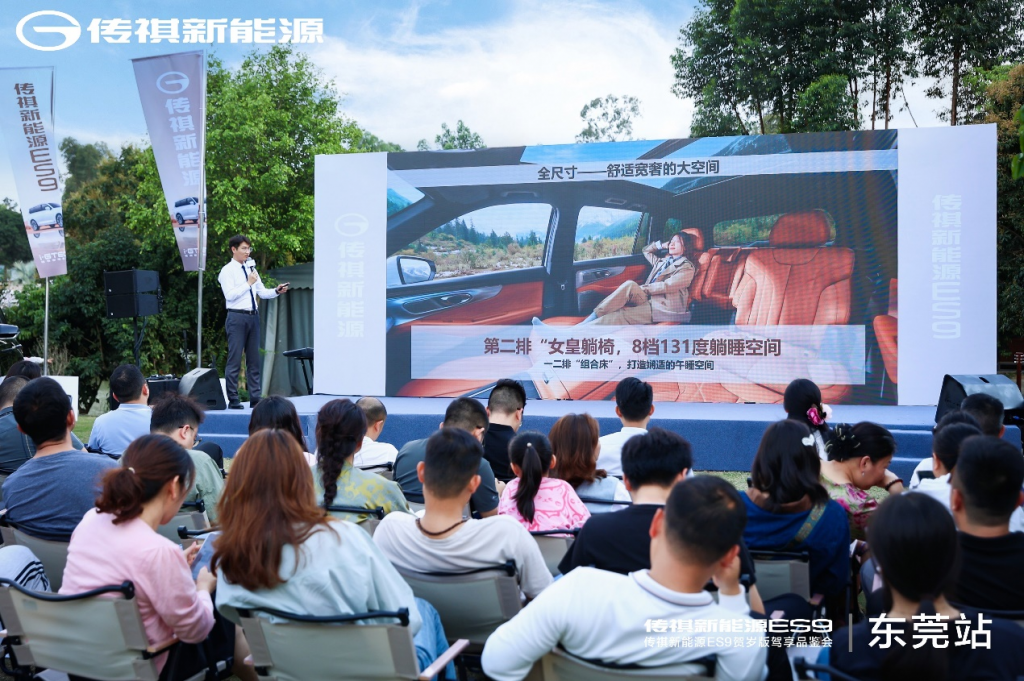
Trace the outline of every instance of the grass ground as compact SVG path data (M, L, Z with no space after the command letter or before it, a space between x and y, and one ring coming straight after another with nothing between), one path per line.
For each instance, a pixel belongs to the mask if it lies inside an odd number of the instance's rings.
M97 417L84 414L80 415L73 431L74 433L82 442L87 443L94 423Z

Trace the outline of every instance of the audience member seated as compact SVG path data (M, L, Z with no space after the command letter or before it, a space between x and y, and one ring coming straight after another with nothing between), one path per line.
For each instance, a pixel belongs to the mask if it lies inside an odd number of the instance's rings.
M950 477L957 464L961 446L965 440L973 436L982 435L981 431L967 423L956 422L941 426L937 426L933 436L932 477L923 478L917 486L908 491L915 493L927 494L943 505L946 509L950 511Z
M31 438L36 448L34 457L20 466L3 484L2 496L8 519L28 534L41 539L67 541L85 513L94 507L103 473L118 466L116 462L104 455L76 450L72 447L71 430L75 423L75 415L68 396L60 384L51 378L43 377L31 381L22 388L15 399L13 413L20 430Z
M248 431L250 437L261 430L268 429L280 429L289 433L297 442L301 448L308 465L314 466L317 458L309 452L300 419L294 406L291 401L284 397L276 395L261 398L252 411Z
M34 553L28 547L17 545L0 546L0 578L7 579L28 590L47 592L51 591L51 586L42 564Z
M510 621L499 627L486 643L481 662L487 676L498 681L518 681L526 677L535 662L558 646L574 657L605 664L635 666L668 674L694 673L693 661L711 655L717 656L715 679L760 680L766 675L766 650L762 643L763 633L735 634L722 638L708 636L706 647L644 646L645 622L668 621L687 628L680 631L706 631L713 622L748 620L749 612L740 579L739 545L747 515L739 494L727 481L709 476L697 476L675 485L663 509L657 509L651 528L650 569L623 575L582 566L560 579ZM719 589L719 603L703 588L713 578ZM742 628L733 631L754 630L752 622Z
M33 380L43 375L40 364L30 359L23 359L12 364L5 375L4 380L16 376L21 376L28 380Z
M162 434L140 436L123 452L122 465L108 471L103 480L103 491L92 510L86 514L72 536L60 593L74 594L131 580L149 644L159 644L176 636L181 642L171 653L163 653L156 661L160 669L174 656L175 678L184 679L206 668L204 653L212 649L218 661L235 655L234 673L244 679L257 679L253 669L242 663L248 651L243 638L230 623L215 617L212 597L218 580L204 568L194 582L189 567L199 549L198 543L186 551L155 531L177 514L195 477L193 459L181 446Z
M995 437L1002 437L1005 432L1003 403L999 399L984 393L978 393L968 396L962 401L960 410L976 419L983 434Z
M512 472L517 476L505 487L498 509L499 515L507 515L518 521L531 532L558 529L573 529L581 527L591 515L572 487L565 481L549 477L549 472L555 465L550 443L542 433L527 432L517 435L508 446Z
M820 459L827 460L827 453L825 445L830 436L830 430L825 421L830 415L830 409L822 403L822 397L819 387L813 382L808 379L796 379L787 386L784 394L783 405L789 419L802 423L810 429L814 440L814 445Z
M266 608L310 616L338 616L377 610L392 611L407 607L421 670L430 664L448 647L436 611L425 601L414 598L413 593L369 537L354 525L325 515L315 502L313 484L300 447L289 433L281 430L264 430L249 438L240 448L227 483L220 533L216 540L212 561L218 576L217 607Z
M89 449L118 457L133 440L150 432L151 411L148 405L149 393L148 384L137 366L129 364L124 364L117 367L112 374L109 382L111 394L118 403L118 408L100 416L94 422L90 437Z
M952 477L951 507L957 527L961 557L960 570L950 597L955 603L984 611L995 610L1024 611L1024 583L1021 579L1021 567L1024 563L1024 533L1010 531L1010 517L1024 500L1024 458L1019 450L1004 440L988 436L974 436L964 441Z
M851 644L846 645L847 633L842 634L844 644L822 649L819 661L829 663L841 672L862 680L875 679L1016 679L1024 668L1024 630L1012 622L986 617L984 629L988 630L990 649L954 643L961 639L957 632L961 627L960 610L949 603L946 591L955 574L958 555L957 534L952 519L939 503L924 495L891 495L872 515L867 536L886 589L886 623L862 622L854 625L849 633ZM937 615L948 619L929 625L929 633L935 633L937 638L919 640L918 619ZM978 629L978 613L967 609L964 613L972 629ZM892 631L899 641L878 635L886 630Z
M371 509L381 507L385 513L399 512L410 513L409 507L397 483L370 472L361 470L353 466L353 459L361 445L367 429L363 411L348 399L335 399L324 405L318 413L316 429L317 449L317 462L314 472L317 499L322 501L323 506L339 505ZM368 519L369 515L335 512L336 516L361 523Z
M527 396L524 388L520 382L509 379L500 379L492 390L488 398L487 413L489 424L483 440L484 456L491 467L497 479L506 482L516 477L510 466L508 446L522 425Z
M151 432L166 435L186 449L193 461L195 472L194 479L185 500L191 502L201 499L204 503L207 515L211 523L216 524L218 517L218 504L224 488L224 479L220 467L207 453L193 449L198 441L198 427L206 418L201 406L188 396L172 392L161 397L152 408L151 425Z
M427 438L408 442L399 452L395 462L394 478L409 501L422 504L424 500L422 484L418 474L418 467L425 459ZM476 399L461 397L450 402L440 428L459 428L469 433L481 443L488 428L488 418L485 408ZM482 517L496 516L500 496L505 484L496 480L492 468L486 460L482 458L479 468L480 482L470 500L471 511Z
M846 513L838 503L830 499L828 493L821 484L821 461L817 454L815 440L807 426L794 420L785 420L771 424L764 433L752 466L751 484L743 498L747 509L748 519L744 535L747 546L752 550L808 552L811 593L829 597L841 594L850 582L850 530Z
M367 424L367 433L363 439L362 445L355 457L354 465L360 468L394 463L398 452L397 448L391 444L377 441L381 434L387 418L387 411L382 401L374 397L363 397L356 401L356 405L363 411Z
M4 379L0 386L0 475L8 475L34 456L35 446L31 439L19 430L13 412L14 399L20 390L31 380L23 376L15 375ZM80 450L84 449L84 445L72 431L71 436L72 449Z
M501 516L476 519L463 516L464 508L481 483L480 467L484 452L479 440L463 428L445 427L427 439L424 460L417 463L416 470L423 489L425 508L422 518L404 514L392 514L382 519L372 539L393 564L401 570L412 572L441 572L458 573L481 568L503 565L510 560L514 561L518 571L521 589L527 598L534 598L551 583L552 578L537 544L527 530L511 517Z
M860 541L865 541L868 519L879 503L868 493L874 487L878 487L893 495L903 492L903 481L888 469L896 449L896 443L890 432L882 426L869 422L862 422L855 425L837 424L833 430L831 439L826 445L828 460L821 463L821 481L831 497L843 507L848 515L851 537Z
M549 436L556 462L554 477L564 480L570 484L587 506L591 514L608 512L622 507L606 504L588 503L587 498L608 501L630 501L629 493L619 479L609 476L606 470L596 467L600 448L598 423L588 414L578 414L568 414L559 419L551 428Z
M686 478L692 469L693 461L690 443L676 433L658 428L653 428L641 435L631 438L622 449L622 463L625 483L634 504L615 513L597 515L588 520L559 565L560 572L566 574L577 567L592 567L622 574L650 568L650 528L655 515L663 507L674 486ZM742 539L740 543L741 574L749 579L751 607L756 613L765 611L754 585L756 581L753 563Z
M933 442L933 454L934 454L934 437L937 432L948 425L956 423L968 424L974 427L981 433L981 426L973 416L958 409L947 412L932 428ZM935 478L934 470L935 455L920 461L913 471L908 488L913 491L919 486L922 480Z
M615 392L616 407L615 411L623 426L620 431L599 437L600 447L598 459L596 463L597 468L605 470L608 475L621 478L623 474L621 454L624 443L635 435L644 435L654 411L653 398L653 389L649 384L634 377L628 377L617 384Z

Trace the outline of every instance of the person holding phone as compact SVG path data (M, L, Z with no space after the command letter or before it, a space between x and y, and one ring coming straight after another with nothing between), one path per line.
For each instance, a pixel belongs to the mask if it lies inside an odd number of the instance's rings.
M281 284L273 289L267 289L262 282L251 257L252 249L250 240L245 235L234 235L229 241L232 260L223 267L218 277L226 302L227 310L226 328L228 353L225 375L229 409L242 409L237 388L243 351L246 359L246 377L250 400L250 407L255 407L261 396L260 357L260 336L258 298L271 299L288 291L288 283Z

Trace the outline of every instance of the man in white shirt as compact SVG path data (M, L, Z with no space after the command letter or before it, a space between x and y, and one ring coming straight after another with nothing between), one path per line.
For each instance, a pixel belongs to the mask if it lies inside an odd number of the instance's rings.
M616 404L616 415L620 418L623 428L618 432L609 434L600 438L600 449L597 465L597 469L604 469L609 475L621 478L623 474L621 463L621 450L626 441L636 435L644 435L654 411L653 400L653 389L649 384L634 377L629 377L619 382L615 390Z
M361 397L355 404L363 411L367 424L367 431L359 451L355 454L354 463L355 467L365 467L383 465L394 462L398 453L397 448L391 444L378 441L387 417L387 412L384 404L377 397Z
M226 302L227 310L226 329L228 349L225 376L229 408L241 410L237 387L243 351L246 359L246 377L251 407L255 407L261 396L260 369L260 333L257 298L271 299L288 291L288 283L281 284L271 291L265 288L250 257L252 251L250 239L242 235L235 235L228 241L233 259L223 267L218 277Z
M118 403L118 408L100 416L94 422L89 441L89 449L111 455L120 456L130 443L137 438L150 433L151 410L148 403L150 393L147 382L137 366L129 364L117 366L109 381L111 395Z
M551 586L510 621L498 628L488 639L482 655L483 671L497 681L518 681L526 677L535 662L558 646L577 658L615 665L636 665L670 674L694 673L694 661L712 654L716 655L716 679L759 680L767 675L767 651L751 620L740 578L739 544L746 521L745 506L736 490L726 481L710 476L697 476L675 485L663 509L658 509L651 526L651 568L624 575L585 567L577 568ZM694 624L671 631L732 631L731 636L706 638L706 646L660 646L654 643L658 636L674 637L667 625L689 620ZM704 587L713 577L720 591L718 604ZM674 635L680 639L689 637L685 632ZM729 621L729 630L718 624Z
M956 464L963 441L972 436L981 435L981 431L973 425L963 422L954 422L937 428L933 436L932 477L922 477L916 486L910 487L909 492L927 494L943 504L945 508L950 509L950 478Z
M462 572L485 567L501 566L511 559L517 567L521 589L527 598L534 598L553 582L537 543L525 528L510 516L494 516L482 519L465 518L462 512L481 481L479 470L483 452L480 442L462 428L444 427L427 440L424 460L417 463L417 474L422 484L425 510L422 518L403 513L388 513L377 528L372 539L399 571L418 572Z

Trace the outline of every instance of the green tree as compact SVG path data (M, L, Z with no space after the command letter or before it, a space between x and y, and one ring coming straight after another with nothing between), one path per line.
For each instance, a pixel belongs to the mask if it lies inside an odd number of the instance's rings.
M1021 53L1022 41L1021 27L1024 23L1024 3L1018 0L915 0L917 9L912 29L918 40L923 75L936 79L935 83L927 92L929 97L940 99L949 98L949 108L939 112L940 118L949 121L951 125L961 124L961 101L964 77L972 67L991 69L1004 61L1014 59Z
M404 150L400 145L382 140L375 135L357 126L356 130L352 132L352 138L348 149L353 152L403 152Z
M22 215L16 204L9 199L4 199L0 206L0 266L8 267L19 261L32 260L32 255Z
M446 123L441 123L442 132L435 137L435 142L438 148L442 150L451 150L455 149L464 150L481 149L487 147L486 146L480 135L470 130L460 118L457 123L454 131L450 129Z
M102 142L87 144L80 143L73 137L66 137L59 143L59 149L63 157L68 172L64 179L64 187L65 195L79 191L84 185L97 179L99 175L99 168L102 162L113 158L113 154L107 145Z
M877 121L881 120L886 130L892 118L892 105L898 95L903 93L904 82L917 76L917 55L913 48L914 37L911 31L913 16L913 0L869 0L869 9L865 20L866 36L865 51L866 61L865 68L870 79L871 97L871 112L869 117L872 129L876 127Z
M727 101L723 100L712 81L707 84L700 97L696 100L690 130L689 137L703 137L744 135L749 134L751 126L742 119L736 111L732 109Z
M580 113L585 128L576 136L576 143L607 142L632 139L633 121L640 116L640 102L636 97L624 95L620 98L610 94L603 98L598 97L585 104Z
M849 91L847 78L840 75L828 75L818 79L798 96L793 116L792 129L798 132L823 132L860 129L860 122L857 101Z

